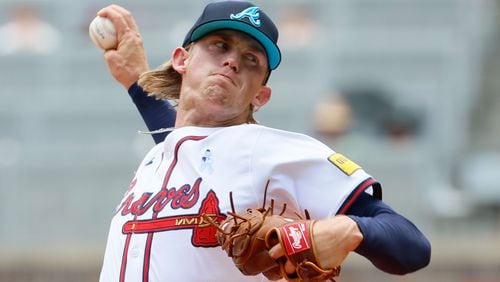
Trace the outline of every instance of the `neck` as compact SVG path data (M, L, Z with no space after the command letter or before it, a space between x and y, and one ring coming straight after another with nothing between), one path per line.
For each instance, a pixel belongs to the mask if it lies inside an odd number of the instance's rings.
M194 111L187 111L178 110L176 118L175 128L178 128L186 126L211 127L225 127L247 123L249 123L249 121L238 116L234 118L224 119L220 119L218 116L210 114L208 115L201 115Z

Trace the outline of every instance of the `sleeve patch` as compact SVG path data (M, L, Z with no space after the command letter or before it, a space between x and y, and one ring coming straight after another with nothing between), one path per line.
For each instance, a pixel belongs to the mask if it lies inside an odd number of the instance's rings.
M329 161L349 176L359 169L361 169L361 166L360 166L343 155L339 153L335 153L328 157Z

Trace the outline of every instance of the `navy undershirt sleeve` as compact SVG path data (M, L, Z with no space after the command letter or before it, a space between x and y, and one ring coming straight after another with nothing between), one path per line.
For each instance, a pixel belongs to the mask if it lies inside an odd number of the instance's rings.
M168 101L155 99L154 97L148 96L146 92L135 82L128 90L128 92L142 117L149 131L159 130L157 129L172 127L175 125L176 111L172 105ZM163 141L168 133L168 132L152 134L155 143L157 144Z
M379 269L388 273L401 275L416 271L428 265L430 261L431 251L431 246L429 241L418 229L412 222L397 213L382 201L377 199L366 193L362 193L345 213L357 223L364 237L362 243L355 251L369 260Z

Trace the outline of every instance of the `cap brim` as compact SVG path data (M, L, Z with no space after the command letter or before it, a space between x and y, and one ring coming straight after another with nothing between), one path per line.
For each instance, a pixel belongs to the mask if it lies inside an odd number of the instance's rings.
M224 29L228 29L237 30L248 34L256 39L264 48L267 54L268 59L269 69L272 70L276 69L280 63L281 59L281 54L279 49L270 38L260 31L249 24L243 22L227 20L219 20L206 23L198 27L192 32L191 41L195 41L209 33L216 30Z

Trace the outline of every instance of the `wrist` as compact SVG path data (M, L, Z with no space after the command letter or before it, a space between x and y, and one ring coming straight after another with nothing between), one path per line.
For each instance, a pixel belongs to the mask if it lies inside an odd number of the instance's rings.
M314 231L315 236L317 232L320 236L326 236L328 240L342 240L343 249L346 251L353 251L360 245L363 240L363 235L357 224L354 220L347 216L343 215L339 215L323 220L319 220L316 224Z
M341 264L348 254L356 249L360 245L363 240L363 236L356 222L347 216L341 215L337 215L337 216L322 220L318 220L313 227L313 232L314 238L318 252L318 258L322 267L327 268L335 267Z
M348 235L349 233L348 243L349 241L349 246L348 251L354 251L362 242L364 238L363 234L360 229L356 221L349 217L344 215L340 215L336 217L341 217L344 222L345 222L347 230L349 230Z

